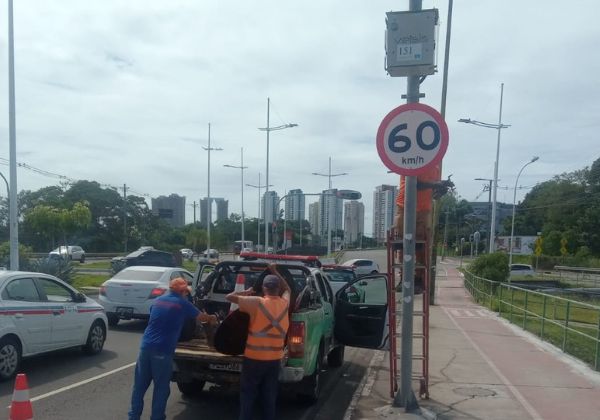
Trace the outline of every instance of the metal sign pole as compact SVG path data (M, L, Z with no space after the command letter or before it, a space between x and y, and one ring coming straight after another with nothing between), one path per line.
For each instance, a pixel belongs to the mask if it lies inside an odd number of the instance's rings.
M412 389L413 321L414 291L415 257L416 215L417 187L417 176L406 176L405 182L404 225L403 250L402 307L401 352L401 378L400 389L394 399L394 405L404 407L406 412L419 407ZM419 102L419 94L420 76L407 76L407 103L414 103ZM410 0L409 11L417 11L422 9L422 0Z

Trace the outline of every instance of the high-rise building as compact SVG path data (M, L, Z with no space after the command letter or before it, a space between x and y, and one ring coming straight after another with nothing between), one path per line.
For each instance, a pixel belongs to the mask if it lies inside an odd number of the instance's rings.
M364 203L353 200L345 203L344 206L344 243L347 245L361 246L360 242L364 233Z
M271 223L279 219L279 198L278 194L274 191L268 191L263 194L262 207L262 212L264 219L267 223Z
M185 197L174 194L167 196L160 196L151 200L152 210L153 214L166 221L173 227L183 227L185 224Z
M210 210L212 216L213 204L211 203L216 203L216 218L211 216L211 222L214 223L219 220L224 220L228 218L228 201L223 198L219 198L211 197L211 201ZM200 221L203 226L207 227L208 213L208 198L206 197L200 200Z
M285 212L284 216L286 220L293 220L298 221L305 220L305 197L301 189L297 189L289 191L285 200Z
M309 218L310 230L313 235L320 235L319 219L320 221L320 203L319 201L309 204Z
M396 198L398 194L398 187L390 185L381 185L376 187L373 197L373 237L378 243L382 243L386 240L387 232L393 225Z
M331 222L332 241L332 245L338 243L336 239L336 232L342 229L342 220L343 210L342 206L343 200L335 196L337 189L332 189L328 190L324 190L320 198L320 203L319 234L321 237L321 243L327 245L327 241L329 232L329 227Z

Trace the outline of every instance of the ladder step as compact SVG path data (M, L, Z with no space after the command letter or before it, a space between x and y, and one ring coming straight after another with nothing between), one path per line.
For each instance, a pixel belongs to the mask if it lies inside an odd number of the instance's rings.
M422 316L424 315L422 311L413 311L413 316ZM396 315L402 315L402 311L401 310L397 310L396 313Z
M412 358L412 360L422 360L426 358L422 355L413 355ZM397 355L396 358L397 360L401 360L401 355Z
M426 336L424 334L420 333L413 333L412 337L418 339L422 339ZM403 337L401 333L396 333L395 332L394 337L399 338Z

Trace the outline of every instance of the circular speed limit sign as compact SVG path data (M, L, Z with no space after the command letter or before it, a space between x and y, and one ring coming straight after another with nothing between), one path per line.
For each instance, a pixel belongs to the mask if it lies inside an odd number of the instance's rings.
M443 157L447 149L449 136L447 125L441 115L432 107L418 103L409 103L396 108L386 115L379 127L376 139L378 153L383 163L393 172L407 176L415 176L427 171L432 166L438 163Z

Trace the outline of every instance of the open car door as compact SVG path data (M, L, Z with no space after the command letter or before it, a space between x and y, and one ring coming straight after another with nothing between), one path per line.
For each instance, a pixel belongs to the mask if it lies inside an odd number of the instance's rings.
M334 333L337 340L346 346L376 349L384 348L387 344L388 330L387 276L383 274L376 274L362 277L346 285L336 293L335 316L335 324Z

